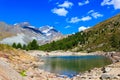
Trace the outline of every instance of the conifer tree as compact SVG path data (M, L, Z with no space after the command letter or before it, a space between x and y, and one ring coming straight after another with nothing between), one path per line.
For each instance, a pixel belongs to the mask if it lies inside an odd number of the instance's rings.
M13 43L12 46L13 48L17 48L17 47L16 43Z
M39 46L36 40L34 39L33 41L29 43L27 47L28 47L28 49L32 50L36 50L40 47Z
M27 46L24 44L22 48L22 49L26 50Z
M18 49L18 48L22 49L22 47L21 43L18 43L16 48Z

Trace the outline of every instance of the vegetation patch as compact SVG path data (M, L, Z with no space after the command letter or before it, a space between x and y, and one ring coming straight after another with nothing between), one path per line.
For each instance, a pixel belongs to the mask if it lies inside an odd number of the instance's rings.
M25 69L24 71L23 69L20 73L23 77L26 76L27 76L26 73Z
M23 44L25 45L21 45L21 43L15 44L17 43L13 43L12 46L13 48L26 50L38 50L39 49L39 45L35 39L32 41L27 45Z

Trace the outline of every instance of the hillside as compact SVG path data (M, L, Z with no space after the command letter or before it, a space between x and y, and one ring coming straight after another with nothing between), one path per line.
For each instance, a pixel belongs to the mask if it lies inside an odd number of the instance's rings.
M69 36L68 37L58 41L53 41L52 43L41 46L40 45L40 50L52 51L55 50L65 50L80 51L85 51L89 52L96 51L120 51L120 30L119 32L120 28L120 14L118 15L117 15L96 25L95 26L88 29L84 31L76 33L76 34Z
M0 45L0 79L5 80L19 80L17 79L21 80L25 80L27 79L22 79L24 78L20 74L23 70L27 70L30 66L31 68L32 63L29 65L27 65L27 64L36 60L33 56L28 55L26 52L19 50L17 50L7 45L1 44Z
M3 60L4 60L12 64L14 65L12 66L18 66L18 65L20 66L15 69L21 68L21 69L25 66L21 65L25 62L25 63L37 60L32 56L31 57L28 53L27 55L27 52L23 51L24 50L15 49L10 46L4 44L0 44L0 59L3 58Z

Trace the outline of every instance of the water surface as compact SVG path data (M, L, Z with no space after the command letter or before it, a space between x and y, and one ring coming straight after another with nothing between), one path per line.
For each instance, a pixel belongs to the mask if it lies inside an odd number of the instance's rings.
M72 77L78 74L79 73L81 73L88 70L92 69L96 67L102 67L111 63L110 59L107 58L102 56L53 56L55 57L50 57L42 58L45 60L45 64L39 67L45 70L46 71L47 71L58 74L63 75L64 75L71 78Z

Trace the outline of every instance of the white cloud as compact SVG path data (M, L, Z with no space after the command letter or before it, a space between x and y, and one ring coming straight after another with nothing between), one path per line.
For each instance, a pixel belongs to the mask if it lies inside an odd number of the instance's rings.
M58 7L69 8L71 8L73 5L73 3L68 1L66 1L62 4L59 4Z
M72 17L70 21L68 22L72 23L76 23L80 21L81 20L77 17Z
M79 2L78 5L81 6L88 4L89 4L89 0L84 1L86 2Z
M77 23L81 21L84 21L82 22L87 21L88 21L92 19L93 18L98 19L96 18L103 17L103 14L98 13L100 12L95 12L94 10L90 10L87 14L89 15L85 16L84 16L81 18L76 17L72 17L70 20L66 19L67 22L72 23Z
M56 8L52 9L52 12L60 16L65 16L69 13L68 12L65 8Z
M52 12L60 16L66 16L69 12L68 13L68 8L71 8L74 4L73 3L68 1L64 1L64 3L62 4L56 3L58 8L55 8L51 10Z
M94 18L98 19L96 18L100 17L103 17L103 14L98 13L100 12L96 12L93 10L91 10L87 13L89 14Z
M84 16L86 17L83 17L79 20L84 21L88 21L92 19L92 17L88 16Z
M115 9L120 9L120 0L103 0L103 3L102 1L101 6L109 5L113 5Z
M91 27L80 26L78 29L79 33L81 31L83 31L87 29Z
M110 0L103 0L103 2L101 4L102 6L107 5L112 5L114 3Z
M72 17L70 20L70 21L67 22L71 23L77 23L81 21L88 21L92 19L92 17L88 16L87 16L80 18L76 17Z
M97 12L95 12L91 14L93 17L97 19L99 17L103 17L103 15Z
M69 26L65 26L66 29L72 27L68 25Z
M94 12L94 10L91 10L87 13L89 14Z

